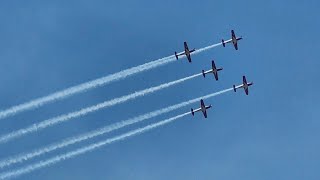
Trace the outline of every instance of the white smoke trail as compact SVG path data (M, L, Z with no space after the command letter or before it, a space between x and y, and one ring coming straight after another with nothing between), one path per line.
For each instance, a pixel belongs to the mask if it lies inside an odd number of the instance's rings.
M150 93L153 93L160 90L194 78L202 75L202 73L199 73L194 75L177 80L167 83L162 84L158 86L152 87L144 90L138 91L134 93L100 103L96 105L81 109L81 110L73 112L56 117L49 119L43 121L38 123L35 123L25 128L17 130L7 134L1 136L0 139L0 143L4 143L19 137L39 130L73 119L101 109L104 108L116 105L122 103L123 103L129 100L132 100L138 97L144 96Z
M0 179L4 179L16 177L37 170L57 163L61 161L69 159L77 156L94 150L117 141L124 140L128 138L145 132L164 125L174 121L175 120L179 119L191 113L189 112L158 122L147 126L130 131L127 133L111 138L86 146L83 147L67 153L56 156L52 158L29 165L19 169L7 172L5 172L0 174Z
M150 69L155 68L161 65L164 65L175 60L175 57L173 55L153 61L134 67L125 70L109 75L103 77L71 87L61 91L56 92L47 96L41 97L22 104L17 105L9 108L0 112L0 120L5 118L27 110L34 109L42 106L51 102L66 98L67 97L79 93L111 83L111 82L123 79L131 75L145 71Z
M111 82L120 80L132 75L164 65L174 61L176 56L172 55L167 57L166 57L153 61L134 67L109 75L87 82L59 91L43 97L37 98L28 102L13 106L7 109L0 111L0 119L3 119L21 112L33 109L38 108L44 105L67 97L73 95L95 88L111 83ZM221 43L211 45L197 50L191 54L197 54L204 51L211 49L217 46L221 45Z
M78 136L66 139L61 142L52 144L43 148L38 149L28 153L21 154L17 156L0 161L0 168L4 168L13 164L22 162L44 154L76 143L101 135L117 130L126 126L146 120L175 110L186 106L196 102L200 101L200 99L207 99L227 92L233 90L230 88L204 96L200 97L187 101L177 104L139 116L120 122L89 132Z

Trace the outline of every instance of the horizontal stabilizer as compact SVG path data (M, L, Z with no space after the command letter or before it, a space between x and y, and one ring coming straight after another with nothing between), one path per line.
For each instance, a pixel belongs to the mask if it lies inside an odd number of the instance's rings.
M175 53L175 56L178 61L178 56L176 51Z
M205 79L205 72L206 71L202 70L202 74Z
M222 40L222 44L224 48L225 47L225 43L226 44L223 38Z

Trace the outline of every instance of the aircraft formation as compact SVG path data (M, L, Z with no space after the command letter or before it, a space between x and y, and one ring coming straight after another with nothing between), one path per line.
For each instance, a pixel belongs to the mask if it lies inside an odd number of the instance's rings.
M231 30L231 39L226 41L223 38L221 42L224 48L227 45L225 44L232 43L236 51L237 49L238 51L238 41L244 39L241 37L237 37L234 31L235 30ZM186 56L189 63L193 62L192 61L191 56L192 52L194 52L197 50L195 49L189 50L189 48L187 42L184 42L184 52L180 53L175 52L175 56L178 61L179 57L184 55ZM245 92L246 95L249 95L249 86L253 85L253 82L249 82L249 84L246 79L246 76L243 76L242 80L242 84L238 86L234 85L233 84L233 89L235 93L237 89L243 88ZM204 117L207 118L207 109L211 108L212 107L211 103L209 106L206 106L203 100L202 98L200 101L200 108L193 110L195 109L191 108L191 113L194 117L195 112L202 112ZM212 67L211 69L206 71L204 70L202 70L202 74L205 79L206 75L207 74L208 74L212 73L214 76L216 81L218 81L218 72L224 69L222 68L217 68L214 61L212 61Z
M233 90L235 92L239 89L243 88L247 96L249 93L249 86L253 85L253 82L248 82L244 75L242 79L242 84L233 86L232 88L225 89L176 104L153 111L105 126L82 134L67 138L55 143L35 149L34 151L22 153L19 155L6 158L0 161L0 179L8 179L13 177L17 177L77 156L117 141L119 141L164 125L190 114L193 116L198 112L202 112L204 119L208 117L207 109L212 108L212 105L206 105L204 100ZM97 88L115 81L118 81L127 77L170 63L185 57L190 64L192 61L192 56L199 53L222 45L224 47L228 44L232 44L237 51L238 49L238 42L243 37L237 37L233 29L231 32L231 39L197 49L189 49L187 42L184 42L184 51L180 53L175 52L174 55L168 56L114 73L58 91L43 97L33 99L27 102L13 106L4 110L0 110L0 120L10 117L22 112L38 108L47 104L87 91L87 90ZM219 81L219 72L224 69L218 66L215 61L211 60L211 69L207 70L203 70L199 73L137 91L119 97L115 97L105 101L70 112L46 119L7 133L0 134L0 144L3 144L53 126L57 125L102 109L121 104L126 102L148 94L154 93L164 88L168 88L199 76L208 77L212 74L215 80ZM115 131L121 128L165 114L180 108L188 106L200 101L200 107L179 115L142 127L133 130L123 134L100 141L92 143L71 151L57 155L53 157L34 163L30 163L21 168L15 169L1 173L1 169L16 164L24 162L62 148L91 139L95 137Z

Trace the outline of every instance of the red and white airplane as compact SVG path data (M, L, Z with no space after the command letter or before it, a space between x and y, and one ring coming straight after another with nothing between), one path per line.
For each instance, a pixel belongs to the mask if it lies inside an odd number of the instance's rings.
M231 43L232 42L236 50L238 50L238 41L244 38L240 37L236 37L234 30L231 30L231 34L232 38L231 40L224 41L222 38L222 44L224 48L227 43Z
M204 78L206 74L213 73L216 80L218 81L218 71L220 71L224 69L222 68L216 68L215 62L213 60L212 62L212 69L207 71L203 70L202 71L203 76Z
M178 61L178 57L184 55L186 55L187 58L190 63L192 62L191 59L191 53L195 51L195 49L189 50L187 43L188 42L184 42L184 52L180 53L175 52L175 56Z
M191 107L191 112L194 117L194 113L199 111L203 111L202 112L205 118L207 118L207 114L206 110L212 107L212 105L206 106L205 105L203 100L201 98L200 103L200 108L199 108L195 110L194 111Z
M243 76L243 84L238 86L233 85L234 92L236 92L236 89L243 88L244 88L246 95L250 94L249 93L248 87L254 84L252 83L254 82L249 82L248 84L245 76Z

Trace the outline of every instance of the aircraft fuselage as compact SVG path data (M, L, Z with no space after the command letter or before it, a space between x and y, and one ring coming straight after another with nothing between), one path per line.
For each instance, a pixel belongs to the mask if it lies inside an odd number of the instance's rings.
M232 36L232 43L235 44L237 43L237 38L234 36Z
M186 56L190 56L190 52L189 49L185 49L185 54Z
M252 82L248 83L245 83L241 86L244 86L242 87L246 89L254 83Z
M203 105L201 105L201 111L204 112L206 111L206 107Z

